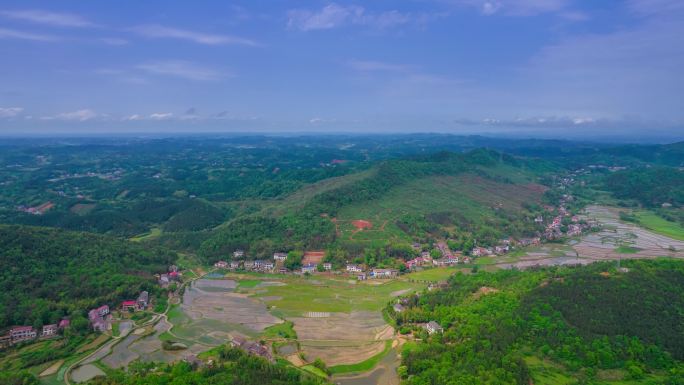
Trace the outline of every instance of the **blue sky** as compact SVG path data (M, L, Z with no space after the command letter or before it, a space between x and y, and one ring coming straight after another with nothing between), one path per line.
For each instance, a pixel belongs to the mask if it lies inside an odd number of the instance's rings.
M161 1L3 1L0 7L0 133L54 133L255 131L260 132L386 132L523 133L542 136L623 135L627 134L684 136L684 1L672 0L579 1L575 0L517 0L311 1L177 2Z

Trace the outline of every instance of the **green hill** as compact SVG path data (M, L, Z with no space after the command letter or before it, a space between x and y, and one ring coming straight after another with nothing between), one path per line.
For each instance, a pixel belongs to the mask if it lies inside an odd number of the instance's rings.
M529 234L534 231L530 219L535 205L539 203L546 188L536 183L540 176L552 169L546 163L519 159L490 150L479 149L463 154L445 152L424 156L385 161L367 171L323 181L310 185L282 200L266 204L264 209L252 214L242 215L220 227L201 245L200 253L209 259L225 256L237 248L247 249L253 256L266 255L278 249L322 248L337 245L350 250L383 244L388 242L467 237L477 236L482 243L492 242L504 236Z
M410 344L401 356L409 378L407 384L443 383L500 384L556 383L579 384L681 384L684 379L684 299L680 294L684 289L684 261L664 260L636 260L623 263L627 270L618 270L613 263L599 263L579 268L560 268L532 271L500 271L495 273L459 274L450 279L449 288L412 299L407 310L396 315L397 321L404 328L417 322L435 320L445 328L444 334L429 336L418 333L426 341L416 344Z
M137 295L143 289L152 290L155 286L152 274L165 271L176 258L173 254L161 249L145 247L129 242L98 235L54 229L12 225L0 225L0 283L0 328L16 325L36 325L54 323L63 317L73 315L83 316L89 308L103 304L115 305L122 299Z

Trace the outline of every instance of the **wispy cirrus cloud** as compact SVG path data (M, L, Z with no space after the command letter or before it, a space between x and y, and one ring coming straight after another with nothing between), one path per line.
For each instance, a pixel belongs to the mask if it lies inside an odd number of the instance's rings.
M12 118L18 116L24 109L20 107L0 107L0 118Z
M0 10L0 16L7 18L39 24L58 27L67 27L76 28L95 27L97 25L78 15L70 13L63 13L40 10Z
M48 116L44 116L39 119L44 120L53 120L74 121L78 121L82 122L92 120L102 116L90 109L82 109L76 111L59 113L55 115Z
M434 17L440 16L437 14L430 14L424 13L418 14L404 13L397 10L392 10L380 12L372 12L361 6L355 5L340 5L335 3L331 3L320 9L292 9L287 12L287 27L294 30L307 31L332 29L350 25L359 25L371 28L380 29L384 29L412 23L423 23Z
M60 40L58 37L47 35L21 31L12 29L0 28L0 39L14 39L35 41L44 42L52 42Z
M162 38L183 40L206 45L234 45L257 46L258 43L250 39L236 36L220 34L212 34L170 27L154 24L142 25L130 28L131 31L147 38Z
M221 80L233 75L228 72L218 70L200 65L192 62L179 60L171 60L167 61L161 61L149 62L138 65L137 68L151 74L170 76L192 80L204 81Z
M509 16L533 16L546 13L560 13L568 10L571 0L447 0L446 2L455 5L476 8L484 15L488 15L501 14ZM577 13L571 14L567 15L577 17Z

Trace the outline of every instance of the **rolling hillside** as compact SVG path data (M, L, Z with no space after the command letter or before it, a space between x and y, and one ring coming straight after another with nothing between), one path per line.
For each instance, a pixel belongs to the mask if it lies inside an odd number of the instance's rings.
M202 244L201 253L208 258L224 256L237 248L247 248L253 256L267 255L276 249L309 248L325 247L334 244L353 249L395 241L407 243L418 240L451 238L477 236L481 243L511 235L521 236L535 231L531 220L534 209L541 202L545 187L536 182L550 168L542 162L533 163L488 150L480 149L463 154L445 153L382 162L370 170L318 182L301 189L283 200L269 203L260 212L239 217L219 227L212 236Z

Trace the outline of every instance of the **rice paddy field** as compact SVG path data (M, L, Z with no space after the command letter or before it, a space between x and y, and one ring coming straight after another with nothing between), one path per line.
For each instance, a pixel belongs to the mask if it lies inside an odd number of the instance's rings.
M483 260L493 267L502 268L525 268L537 266L545 266L587 264L597 261L639 258L652 258L663 257L684 258L684 241L658 233L632 223L623 222L619 218L619 209L603 206L588 206L583 214L584 218L597 220L602 226L600 231L588 234L563 244L559 243L550 243L526 248L515 256L513 261L505 260L511 256L492 257L488 260ZM483 259L478 257L478 263L482 263Z

